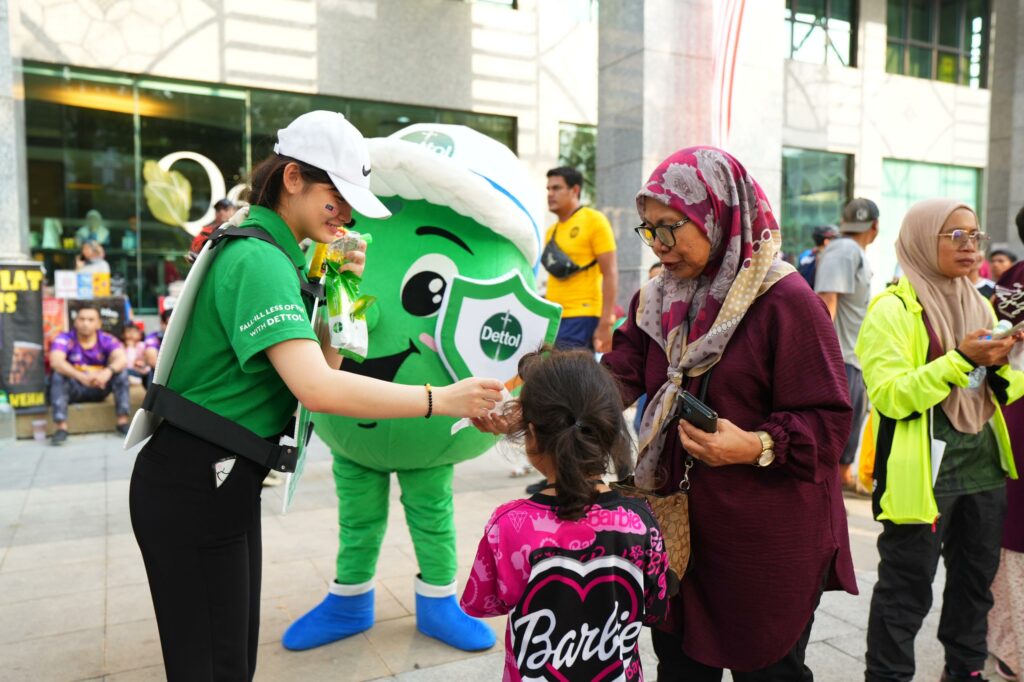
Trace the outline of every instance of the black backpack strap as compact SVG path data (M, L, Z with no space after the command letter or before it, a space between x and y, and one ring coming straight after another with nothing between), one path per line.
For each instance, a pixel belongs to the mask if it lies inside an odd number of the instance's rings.
M255 238L270 244L287 255L284 250L269 233L259 227L243 228L226 223L213 231L208 238L212 248L216 247L221 243L232 238Z
M315 283L304 280L300 277L300 289L302 295L308 298L318 300L322 302L325 298L325 290L323 284L317 282Z
M272 245L284 254L291 264L291 258L269 233L259 228L243 228L226 224L212 232L208 240L211 244L210 249L215 248L222 242L235 238L255 238ZM308 298L323 301L325 294L323 284L306 281L303 275L303 270L302 266L296 266L297 274L302 295Z
M298 433L298 428L296 416L294 414L289 420L282 432L282 435L292 437L297 439ZM311 419L307 425L304 442L309 444L313 433L314 423Z
M192 435L231 452L236 453L262 466L281 472L294 472L298 455L296 447L276 444L262 438L250 430L184 397L163 385L153 383L149 388L143 401L142 407Z

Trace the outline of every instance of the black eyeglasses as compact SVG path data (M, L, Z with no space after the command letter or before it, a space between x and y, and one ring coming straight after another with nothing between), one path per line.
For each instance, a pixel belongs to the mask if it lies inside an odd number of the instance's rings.
M653 246L655 238L668 248L675 246L676 242L674 231L679 228L692 221L685 217L679 221L670 225L659 225L653 226L645 222L633 229L643 242L648 246Z

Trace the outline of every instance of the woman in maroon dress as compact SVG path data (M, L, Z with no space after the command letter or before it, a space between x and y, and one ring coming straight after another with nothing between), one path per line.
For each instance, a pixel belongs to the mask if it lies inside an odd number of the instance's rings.
M650 397L641 425L636 483L667 493L678 490L689 460L692 560L670 612L670 624L654 633L659 680L721 680L722 669L731 669L735 681L813 679L803 660L814 612L823 590L841 589L857 594L837 464L851 424L842 356L827 309L792 267L779 260L780 232L763 191L735 158L715 148L699 147L680 150L661 163L636 197L641 224L636 230L665 268L633 297L626 323L615 333L612 350L601 361L619 378L626 406L646 392ZM706 401L719 415L717 432L709 435L681 420L677 432L669 414L677 393L685 389L696 395L703 378L708 376Z
M1018 679L1024 659L1024 474L1019 479L1006 481L1007 510L1003 530L1000 564L992 589L994 604L988 616L988 646L990 654L996 658L996 672L1006 680ZM1024 321L1024 261L1019 261L1008 270L998 280L993 301L999 318L1015 324ZM1002 408L1009 432L1018 473L1024 472L1024 399ZM1016 216L1018 235L1024 238L1024 208Z

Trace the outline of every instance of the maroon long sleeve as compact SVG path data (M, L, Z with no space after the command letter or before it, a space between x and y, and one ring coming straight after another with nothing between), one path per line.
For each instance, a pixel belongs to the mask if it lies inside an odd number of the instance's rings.
M1024 553L1024 399L1020 399L1012 404L1001 408L1008 428L1016 466L1021 478L1014 480L1007 480L1007 511L1004 523L1002 547L1015 552ZM1021 292L1024 288L1024 262L1018 262L999 279L997 291L997 295L1002 294L1005 298L998 298L997 313L1001 319L1007 319L1016 324L1024 320L1024 312L1020 305L1024 296Z
M682 632L684 652L704 664L749 672L774 663L793 647L808 622L822 587L857 593L837 463L850 429L851 415L841 352L826 308L801 278L789 275L757 300L742 320L709 381L707 401L713 409L745 430L767 430L775 440L776 462L766 469L744 464L711 468L697 461L691 473L691 526L693 559L681 591L670 609L671 628ZM627 321L615 334L612 351L601 360L619 379L625 403L642 393L654 394L665 380L668 362L662 349L633 323L638 299L634 296ZM685 454L678 438L670 438L659 461L669 474L664 490L674 489L681 479ZM687 388L695 393L699 382L693 379Z

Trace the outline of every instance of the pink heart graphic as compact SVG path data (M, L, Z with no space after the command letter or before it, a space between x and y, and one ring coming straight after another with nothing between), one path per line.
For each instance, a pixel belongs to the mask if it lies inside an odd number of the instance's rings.
M623 576L615 575L603 575L589 582L586 587L581 588L579 584L573 581L568 576L552 575L538 582L523 601L523 608L522 613L526 614L530 612L529 606L536 593L543 587L552 582L562 583L573 589L579 597L581 602L585 601L588 594L595 586L610 582L622 584L631 598L630 620L634 620L636 616L638 605L630 583Z

